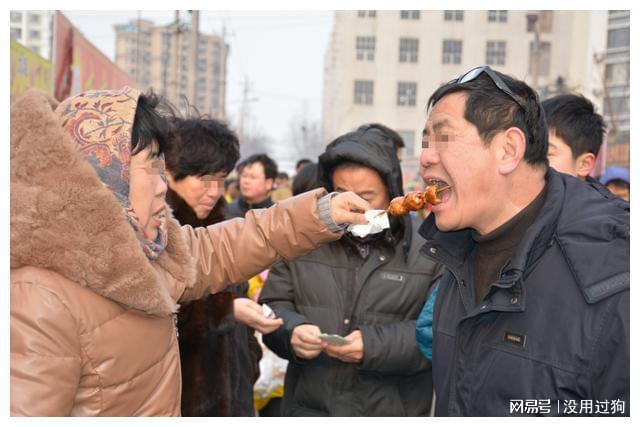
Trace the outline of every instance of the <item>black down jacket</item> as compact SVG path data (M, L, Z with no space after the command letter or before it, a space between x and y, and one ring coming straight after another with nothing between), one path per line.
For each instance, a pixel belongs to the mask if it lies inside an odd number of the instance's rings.
M436 398L436 416L574 415L620 415L629 413L630 325L629 224L629 205L602 189L550 169L546 177L547 191L544 204L537 218L525 234L515 254L502 270L484 300L475 306L470 266L474 244L469 230L445 233L438 231L433 220L428 218L421 228L420 234L428 239L422 251L428 258L446 265L447 270L439 284L434 317L433 365Z

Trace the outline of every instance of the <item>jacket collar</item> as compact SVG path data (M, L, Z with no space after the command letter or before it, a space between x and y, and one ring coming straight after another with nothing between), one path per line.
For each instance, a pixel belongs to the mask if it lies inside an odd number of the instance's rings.
M527 266L542 253L545 247L552 238L562 207L565 189L563 182L558 173L550 168L545 177L547 187L545 200L537 218L524 235L513 256L504 269L510 279L514 281L521 277ZM431 215L423 222L418 233L427 240L422 249L422 253L431 258L437 258L451 269L459 272L475 246L472 236L472 229L467 229L451 232L440 232L435 223L435 217Z
M207 217L202 219L198 218L195 212L188 203L169 187L167 193L166 200L173 212L173 216L179 223L183 225L187 224L193 227L204 227L223 221L225 218L225 213L227 205L224 197L220 197L220 198Z
M545 200L537 218L524 235L513 256L503 270L503 277L496 282L497 287L509 287L516 283L521 284L528 267L534 264L551 245L558 244L562 254L576 282L589 302L628 288L630 231L629 224L629 204L616 198L600 186L594 186L549 168L545 178L547 187ZM434 218L430 215L418 231L427 241L421 251L426 256L444 264L455 274L460 274L465 262L475 246L469 229L453 232L442 232L437 229ZM593 259L606 256L607 263L594 263Z
M251 209L255 209L268 208L274 204L270 196L269 196L264 200L258 203L250 203L245 200L242 196L238 196L238 206L243 214L247 212L247 211Z
M94 170L61 127L60 119L54 112L57 102L40 91L30 90L13 104L11 110L11 204L10 209L11 231L11 269L30 266L52 270L104 297L131 308L155 315L164 316L177 311L176 301L182 288L192 286L195 280L195 263L182 237L180 228L167 208L168 244L162 255L155 261L148 260L140 248L134 232L126 221L121 207L114 195L100 180Z

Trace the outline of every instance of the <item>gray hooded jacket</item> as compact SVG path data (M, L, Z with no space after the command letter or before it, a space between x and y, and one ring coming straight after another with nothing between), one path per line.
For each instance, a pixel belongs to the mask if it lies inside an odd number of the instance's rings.
M292 262L282 262L273 267L261 295L260 302L269 304L285 324L272 334L264 336L265 344L281 357L290 361L286 376L282 416L425 416L429 414L432 396L431 364L421 356L416 343L415 321L431 290L434 282L440 271L436 264L420 256L419 250L425 241L417 235L417 225L408 216L401 218L375 243L370 245L370 254L363 260L347 236L338 241L324 246ZM402 194L402 178L394 147L382 132L374 128L346 134L330 144L319 160L321 181L331 191L330 173L338 163L353 162L362 164L378 171L386 184L392 198ZM360 364L342 362L323 353L311 360L299 359L290 345L292 330L302 324L315 324L324 332L344 336L357 329L363 334L364 358Z

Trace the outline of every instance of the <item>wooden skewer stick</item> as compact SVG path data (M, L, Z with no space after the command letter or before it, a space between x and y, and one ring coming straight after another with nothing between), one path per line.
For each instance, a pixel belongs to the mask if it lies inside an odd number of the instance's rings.
M447 185L449 186L442 187L437 189L436 192L436 193L440 193L442 191L449 189L453 187L452 185Z

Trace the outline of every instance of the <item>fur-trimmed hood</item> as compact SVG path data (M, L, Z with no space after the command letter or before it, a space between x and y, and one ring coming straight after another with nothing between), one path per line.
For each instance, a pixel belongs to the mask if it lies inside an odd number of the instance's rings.
M164 316L177 311L181 289L193 285L196 274L195 265L178 225L167 208L168 245L157 260L151 261L145 256L132 229L128 223L121 206L113 194L103 183L61 126L60 118L53 112L58 103L41 91L29 90L11 106L11 195L10 218L11 231L10 252L12 269L28 266L50 269L104 297L131 308L155 315Z

